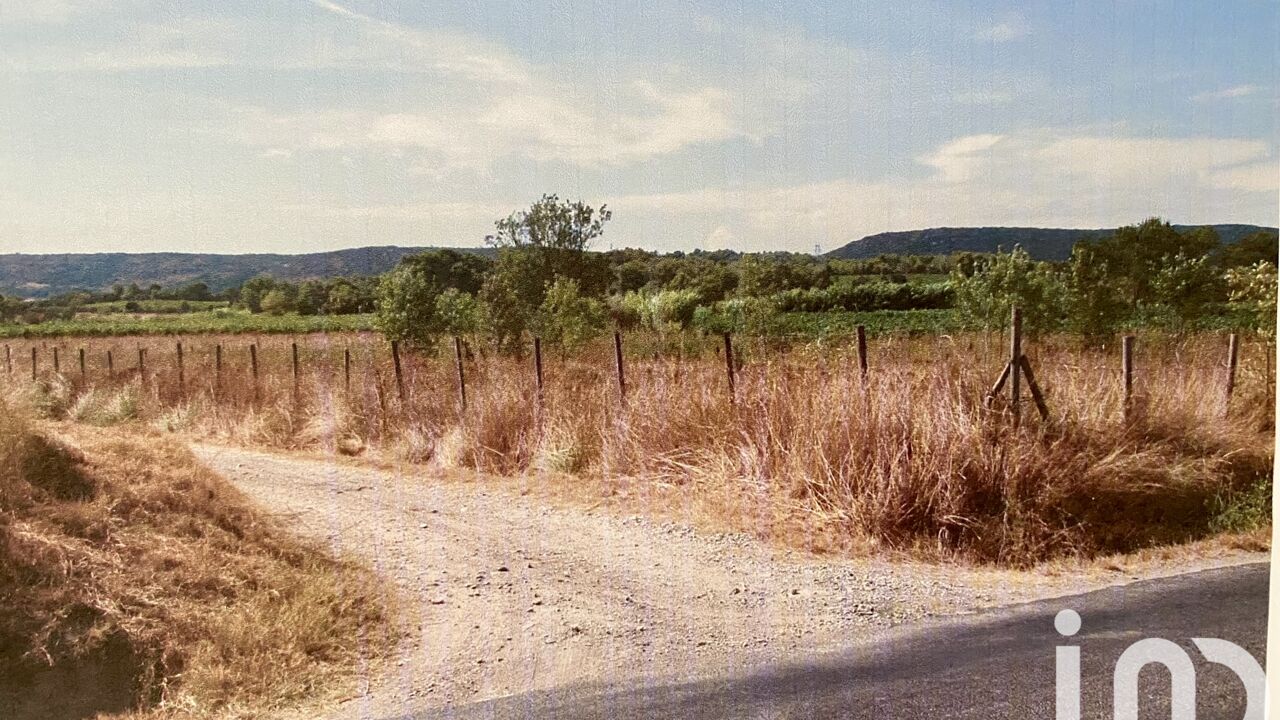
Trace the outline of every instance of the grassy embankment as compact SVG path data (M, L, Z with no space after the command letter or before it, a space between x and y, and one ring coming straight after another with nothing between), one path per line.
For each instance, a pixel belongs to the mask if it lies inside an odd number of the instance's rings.
M131 439L104 431L28 422L10 405L0 411L0 716L12 718L79 718L101 713L142 719L186 717L253 717L300 702L323 699L350 688L355 662L379 658L391 645L387 601L366 572L290 536L278 524L252 507L233 487L203 467L178 443L155 437Z
M171 346L144 338L91 341L95 359L108 343L152 343L145 383L130 370L105 383L98 367L84 385L73 372L61 380L43 375L44 396L66 416L96 423L134 422L252 445L375 455L507 475L546 472L577 478L584 490L644 500L676 497L736 527L786 544L836 552L862 551L869 545L931 557L1022 565L1053 557L1098 555L1190 541L1222 532L1254 533L1267 524L1273 436L1268 344L1246 341L1229 418L1225 416L1225 339L1218 335L1140 337L1134 413L1123 421L1118 348L1086 349L1067 337L1030 341L1028 352L1053 414L1045 424L1026 403L1022 427L1013 428L999 401L991 411L981 401L1003 365L1005 339L989 335L922 336L873 334L865 387L846 339L781 347L775 342L740 340L736 402L731 404L717 338L628 336L626 401L619 400L610 342L573 354L547 351L545 399L539 410L530 361L477 351L466 361L468 409L459 406L451 351L404 356L405 400L400 401L385 343L367 335L312 336L300 342L300 376L294 385L288 337L187 338L185 386L178 386ZM213 341L224 342L223 376L216 384L212 370ZM261 376L254 389L246 347L257 341ZM351 388L345 388L343 350L352 352Z

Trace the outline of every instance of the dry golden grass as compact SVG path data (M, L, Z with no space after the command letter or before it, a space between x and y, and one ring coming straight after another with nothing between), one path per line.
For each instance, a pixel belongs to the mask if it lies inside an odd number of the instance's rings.
M108 431L63 427L61 438L45 425L32 426L5 407L0 414L0 598L0 706L15 717L85 717L101 711L139 717L257 717L270 710L328 696L348 685L356 661L381 657L394 641L387 601L369 574L289 535L249 505L236 489L202 466L179 444L161 437L123 438Z
M1269 522L1269 513L1239 502L1269 488L1273 447L1270 348L1261 342L1245 343L1231 417L1224 420L1225 338L1140 336L1134 418L1122 422L1118 348L1084 349L1070 339L1050 338L1031 343L1028 352L1053 415L1043 424L1026 401L1021 427L1013 428L1001 406L986 410L981 401L1003 364L1004 340L994 336L890 337L872 340L870 376L864 384L849 346L837 342L790 346L756 340L742 346L736 403L730 403L723 359L716 344L629 337L626 400L620 399L608 342L571 356L547 353L544 401L538 404L531 361L478 352L466 361L468 408L461 411L451 353L403 357L404 401L400 400L386 344L367 334L299 337L301 375L293 381L289 337L185 338L185 385L177 384L173 342L150 339L146 382L119 368L114 383L102 383L99 359L111 343L118 357L136 357L133 338L89 341L90 377L84 382L64 358L62 379L46 377L36 402L50 414L106 424L131 418L160 428L253 445L386 456L498 474L565 473L593 479L582 486L642 499L674 488L731 526L783 543L816 550L841 551L870 546L928 556L1022 565L1055 557L1090 557L1178 543ZM255 385L249 372L248 342L257 342L260 376ZM215 342L223 345L223 373L216 382L211 357ZM351 386L344 383L344 349L352 354ZM62 357L72 358L77 339L65 342ZM14 357L27 358L30 345L14 345Z

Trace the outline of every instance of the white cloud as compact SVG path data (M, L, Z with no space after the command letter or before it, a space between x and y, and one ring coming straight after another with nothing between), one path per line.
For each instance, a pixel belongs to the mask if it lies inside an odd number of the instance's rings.
M989 156L990 151L1005 138L997 134L980 134L956 139L941 146L931 153L920 157L918 161L923 164L937 169L942 180L949 182L960 182L969 180L977 169L984 164L984 158Z
M420 166L466 167L481 172L498 159L515 156L582 166L619 165L674 153L697 144L718 142L741 136L728 95L712 87L689 91L659 89L650 83L638 81L617 90L617 103L602 107L598 100L581 102L552 84L540 81L519 92L478 91L474 96L456 98L453 103L403 112L384 113L344 110L282 114L261 108L236 108L223 132L239 142L256 147L286 148L296 151L361 149L378 152L409 150L427 154Z
M113 7L112 0L0 0L0 25L23 23L64 23L75 17Z
M1106 227L1135 222L1154 214L1187 224L1232 221L1274 224L1280 168L1268 143L1212 138L1139 138L1091 135L1044 129L996 135L976 135L954 139L919 157L918 162L937 171L921 178L895 177L874 181L843 179L778 187L757 187L621 197L610 202L620 225L630 216L671 227L690 226L690 235L712 232L741 239L740 247L759 250L783 247L802 251L816 242L830 248L874 232L944 226L996 225L1076 227Z
M1280 186L1280 163L1272 159L1271 161L1250 164L1229 168L1211 171L1208 176L1208 180L1211 185L1218 188L1264 193L1275 193Z
M1215 91L1208 91L1197 94L1191 97L1194 102L1208 102L1235 99L1251 96L1259 92L1260 88L1254 85L1245 84L1230 87Z
M995 24L981 29L975 34L975 38L981 41L996 43L1004 43L1020 39L1030 35L1030 28L1025 19L1019 14L1010 14Z
M1039 149L1037 154L1060 174L1079 176L1092 182L1110 185L1132 183L1140 186L1154 182L1176 182L1204 178L1207 174L1231 166L1268 157L1271 152L1270 145L1265 141L1207 138L1126 138L1088 136L1056 139Z

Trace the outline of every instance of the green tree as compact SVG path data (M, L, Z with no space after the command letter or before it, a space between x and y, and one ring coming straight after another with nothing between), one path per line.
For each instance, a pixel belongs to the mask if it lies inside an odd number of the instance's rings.
M559 278L549 287L537 314L536 327L543 339L568 351L578 348L602 332L606 323L606 314L604 306L600 301L580 294L577 281L570 278Z
M473 295L454 288L449 288L436 297L436 313L441 331L446 334L454 336L466 336L478 333L484 325L485 315L483 306Z
M391 340L408 341L422 347L432 346L441 330L436 302L443 289L432 278L411 264L403 264L385 274L379 284L375 325Z
M1245 311L1251 319L1252 328L1268 338L1274 338L1276 334L1277 292L1277 265L1266 261L1259 261L1253 265L1241 268L1233 268L1227 271L1225 280L1229 289L1230 302Z
M825 288L829 283L830 274L826 265L793 258L781 259L759 254L745 255L738 264L738 293L745 296L764 297L795 288Z
M1007 326L1013 306L1021 306L1024 328L1030 333L1050 331L1060 326L1067 295L1065 285L1049 263L1034 261L1022 247L1015 247L1011 253L1000 253L982 258L975 265L975 272L969 277L959 270L954 271L951 276L957 307L966 319L985 328L995 328Z
M561 201L556 195L545 195L527 210L518 212L495 223L496 233L485 238L488 244L498 249L498 257L479 294L487 309L490 329L501 348L517 349L520 337L531 325L543 304L549 288L560 279L574 280L576 292L585 297L603 297L613 275L606 258L586 252L591 243L601 235L612 214L603 206L598 211L580 202Z
M260 306L261 311L273 315L280 315L296 311L298 294L296 286L286 283L280 283L274 287L262 298Z
M1202 316L1208 304L1222 297L1223 284L1218 270L1207 255L1191 256L1180 253L1166 258L1151 282L1153 299L1171 312L1179 329L1185 329Z
M1111 279L1133 309L1140 305L1157 301L1154 280L1169 259L1181 255L1190 258L1198 258L1209 254L1219 246L1219 239L1213 228L1205 227L1180 231L1159 218L1151 218L1138 225L1119 228L1112 236L1092 241L1082 241L1078 244L1092 248L1110 271Z
M1264 261L1276 265L1278 261L1278 251L1280 244L1275 230L1262 230L1241 238L1238 242L1223 246L1218 254L1219 264L1226 268L1237 267L1248 267Z
M1117 289L1112 272L1105 258L1101 257L1095 246L1085 243L1075 245L1070 261L1066 279L1068 302L1068 328L1092 340L1100 340L1113 334L1128 313L1129 307Z
M297 312L302 315L319 315L324 311L329 291L325 282L320 280L306 280L299 285L296 306Z
M247 280L240 289L239 300L242 306L255 313L262 312L262 300L276 285L275 279L269 276L261 275Z
M474 295L479 291L492 264L486 257L470 252L462 252L447 248L430 250L416 255L407 256L401 260L400 265L407 266L424 277L428 281L442 289L455 288L462 292Z
M207 301L213 298L207 285L202 282L195 282L178 289L174 294L174 299L193 301Z
M341 315L357 313L361 311L361 299L359 291L354 284L345 280L339 280L330 285L324 304L324 313L330 315Z

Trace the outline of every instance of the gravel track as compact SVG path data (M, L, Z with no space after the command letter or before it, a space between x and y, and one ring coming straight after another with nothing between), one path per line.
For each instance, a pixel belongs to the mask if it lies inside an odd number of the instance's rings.
M557 506L521 494L510 480L486 483L445 480L421 467L387 470L208 445L194 445L197 456L301 534L328 542L333 550L367 562L396 589L410 634L388 673L362 679L360 694L330 709L333 718L391 718L414 710L470 702L571 683L702 678L834 649L906 621L1086 590L1107 583L1062 576L870 559L830 560L772 548L743 535L698 533L684 525L599 510Z

